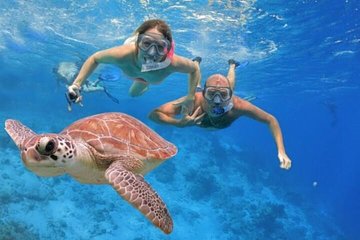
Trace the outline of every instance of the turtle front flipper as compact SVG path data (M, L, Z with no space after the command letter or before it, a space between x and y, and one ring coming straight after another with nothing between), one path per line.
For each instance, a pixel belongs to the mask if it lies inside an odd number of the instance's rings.
M158 227L164 232L168 234L172 232L173 224L171 217L164 203L158 195L144 179L141 175L135 174L127 170L122 166L120 162L117 161L112 163L105 173L105 177L111 184L116 191L126 200L130 203L147 217L154 225Z
M5 129L10 136L13 140L19 149L21 149L24 143L24 140L32 136L37 135L32 130L24 125L20 122L16 120L9 119L5 121Z

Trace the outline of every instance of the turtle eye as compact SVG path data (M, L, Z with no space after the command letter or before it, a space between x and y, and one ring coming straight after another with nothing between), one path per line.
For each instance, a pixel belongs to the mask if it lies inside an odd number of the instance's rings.
M55 147L55 142L52 140L51 140L46 144L45 148L45 152L49 153L53 152L53 151Z
M38 150L40 154L45 155L50 155L54 153L56 149L56 143L54 139L50 139L47 137L41 138L38 144L37 149Z

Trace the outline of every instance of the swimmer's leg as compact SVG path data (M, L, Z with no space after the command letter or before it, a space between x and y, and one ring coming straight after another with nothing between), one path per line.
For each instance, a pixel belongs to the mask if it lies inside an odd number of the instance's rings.
M149 86L148 88L149 83L138 81L134 81L134 82L131 86L129 90L129 95L132 97L136 97L140 96L146 92L149 88Z
M229 81L231 89L234 90L235 86L235 81L236 73L235 75L236 62L234 61L229 60L229 68L227 77Z

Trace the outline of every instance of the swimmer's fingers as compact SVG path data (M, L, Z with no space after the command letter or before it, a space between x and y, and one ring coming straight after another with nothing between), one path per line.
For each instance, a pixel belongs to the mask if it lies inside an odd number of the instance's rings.
M201 109L200 105L194 112L191 116L191 117L193 120L195 124L197 124L201 123L201 121L203 118L205 114L205 113L200 114L201 110Z
M290 169L292 165L292 163L290 159L287 159L289 160L285 162L284 167L286 170Z
M82 96L81 96L77 98L74 102L78 104L82 107L83 107L82 100ZM68 100L67 103L68 103L67 108L69 112L72 111L72 107L71 105L72 101L69 101L67 97L67 99Z
M82 96L80 95L78 95L74 102L80 104L82 101Z
M81 94L80 93L80 88L77 84L73 84L68 87L68 92L66 93L67 97L68 105L68 110L71 111L71 103L75 103L81 105L79 106L83 106L82 101L83 98Z
M81 96L79 96L76 100L75 102L78 103L82 108L83 106L82 100L84 98Z
M190 115L190 116L195 118L196 117L198 116L201 109L200 105L193 113L193 114Z
M284 153L280 153L279 152L278 157L280 161L280 167L287 170L291 168L291 161L289 157Z
M73 102L77 102L79 101L79 97L81 96L80 92L80 88L77 84L73 84L68 87L68 94L69 100Z
M201 124L204 117L206 113L202 113L201 115L197 116L194 120L195 124L199 125L200 124Z

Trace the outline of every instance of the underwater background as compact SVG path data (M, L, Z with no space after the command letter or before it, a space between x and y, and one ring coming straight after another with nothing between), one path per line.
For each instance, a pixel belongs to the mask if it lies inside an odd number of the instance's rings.
M145 177L166 203L174 221L174 232L166 236L126 202L109 185L84 185L67 176L41 178L27 170L23 165L16 147L2 127L0 133L0 239L258 239L360 239L360 120L359 84L360 70L360 3L356 0L338 0L266 1L262 0L220 1L171 1L120 1L86 1L6 0L0 2L0 123L10 118L19 120L37 133L58 132L76 120L96 113L117 111L129 114L139 119L178 147L179 153L151 172ZM102 92L84 94L84 107L75 106L69 113L64 95L66 88L55 72L61 62L81 63L95 51L121 44L144 20L162 18L170 25L176 45L176 54L190 58L202 56L201 71L203 80L215 73L227 74L229 58L250 62L245 68L237 69L236 94L242 97L254 96L253 103L277 117L282 128L287 155L292 159L292 167L288 172L279 168L276 148L267 125L242 117L227 129L212 131L192 127L180 129L151 122L146 116L154 107L187 94L187 75L174 73L161 84L151 86L149 92L138 98L131 98L127 93L132 82L116 68L102 65L90 78L95 79L102 74L110 76L101 82L111 94L119 100L119 105Z

